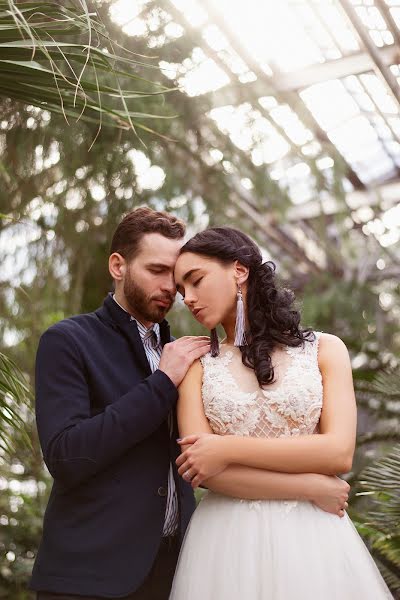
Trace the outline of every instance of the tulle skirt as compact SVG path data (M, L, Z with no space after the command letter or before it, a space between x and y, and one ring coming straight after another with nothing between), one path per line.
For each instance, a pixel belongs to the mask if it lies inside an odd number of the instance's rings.
M393 598L368 551L348 516L342 518L325 512L309 502L281 501L251 501L230 498L207 491L195 512L189 525L180 555L171 593L169 600L380 600Z

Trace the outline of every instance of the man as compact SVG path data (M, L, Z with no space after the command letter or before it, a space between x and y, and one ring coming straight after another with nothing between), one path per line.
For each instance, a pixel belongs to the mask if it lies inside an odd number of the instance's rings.
M168 598L181 541L195 504L191 487L178 476L175 461L179 454L177 425L174 409L178 394L177 389L192 362L209 351L209 337L185 337L172 342L168 325L164 318L173 303L176 290L172 273L185 231L184 224L171 215L146 208L139 208L128 214L116 229L111 245L109 269L115 285L115 293L107 296L102 307L93 313L73 317L59 322L44 333L39 344L36 367L36 404L38 431L45 461L54 481L44 520L43 537L33 571L31 586L37 593L38 600L60 600L113 598L161 600Z

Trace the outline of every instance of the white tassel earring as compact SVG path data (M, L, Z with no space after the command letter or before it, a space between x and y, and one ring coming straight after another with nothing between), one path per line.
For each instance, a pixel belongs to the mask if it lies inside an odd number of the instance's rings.
M238 284L237 299L237 308L235 330L235 335L234 346L238 347L248 345L245 332L245 314L242 291L240 284Z

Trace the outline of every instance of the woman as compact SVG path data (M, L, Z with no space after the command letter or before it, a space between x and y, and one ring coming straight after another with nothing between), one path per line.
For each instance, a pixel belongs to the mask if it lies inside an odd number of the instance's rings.
M202 485L210 489L195 512L187 532L170 596L170 600L378 600L392 597L372 559L347 515L347 489L336 496L336 509L315 502L315 477L324 477L330 482L336 474L350 471L355 446L356 410L349 357L345 346L337 337L301 329L299 314L292 306L294 296L287 290L276 287L273 263L263 263L259 249L245 234L230 228L213 228L198 234L183 247L175 268L177 288L197 320L212 331L211 352L191 367L179 390L178 417L183 452L177 461L180 474L195 487ZM227 337L219 346L215 331L217 324L222 324Z

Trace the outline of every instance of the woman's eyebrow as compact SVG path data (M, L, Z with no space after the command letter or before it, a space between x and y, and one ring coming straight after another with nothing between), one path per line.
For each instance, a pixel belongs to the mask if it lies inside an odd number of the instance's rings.
M183 281L185 281L195 272L200 270L200 268L195 268L190 270L182 277Z
M194 268L185 273L183 277L182 278L183 281L185 281L194 273L201 270L201 268L197 267L199 268ZM182 291L181 293L182 287L178 284L176 284L176 287L177 291L183 295Z

